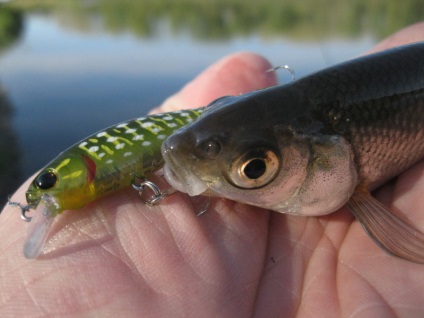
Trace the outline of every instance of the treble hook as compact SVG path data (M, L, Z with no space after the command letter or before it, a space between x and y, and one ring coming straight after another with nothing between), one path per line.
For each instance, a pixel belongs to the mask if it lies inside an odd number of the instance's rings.
M24 221L28 222L32 221L30 220L33 218L26 215L32 207L31 205L22 205L21 203L17 202L10 201L10 198L8 198L8 205L13 207L17 207L21 209L21 217Z
M211 198L212 197L208 196L208 200L204 208L195 215L198 217L205 213L208 209L210 205L211 199Z
M150 181L145 178L135 177L133 183L132 181L132 186L139 194L143 203L149 206L153 206L162 200L173 194L177 192L174 188L170 188L162 192L156 184ZM143 193L146 188L150 189L153 192L153 196L147 200L143 198ZM208 197L208 201L203 209L198 212L195 216L200 216L208 210L210 203L210 197ZM138 184L136 183L136 179L140 179L141 182Z
M176 192L176 190L172 187L163 192L162 192L156 184L150 181L149 181L145 178L140 178L136 177L135 179L139 179L142 181L138 184L136 184L134 179L132 186L139 194L141 198L142 202L149 206L153 206L155 205L160 201L166 198ZM143 197L143 193L146 188L148 188L153 192L153 196L150 199L146 200Z
M273 72L279 69L284 69L288 70L291 74L291 81L295 80L295 74L294 70L287 65L282 66L281 64L280 66L277 66L269 69L265 72Z

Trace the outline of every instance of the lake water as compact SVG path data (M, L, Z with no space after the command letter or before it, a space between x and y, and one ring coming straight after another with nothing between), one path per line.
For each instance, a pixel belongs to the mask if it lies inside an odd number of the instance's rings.
M178 90L186 83L210 64L226 55L239 51L252 51L261 54L270 60L273 65L290 65L299 76L341 61L354 57L370 48L380 38L364 34L353 38L333 37L309 40L289 38L283 35L263 36L254 32L222 39L198 39L188 29L175 32L170 21L165 18L157 20L154 36L141 36L124 29L117 32L109 31L96 22L96 16L91 17L89 30L75 27L56 15L43 11L28 11L23 14L23 27L18 39L0 52L0 87L3 92L4 103L11 112L3 111L3 118L9 121L7 140L1 143L3 156L13 155L6 170L12 174L0 180L0 200L5 201L5 195L14 191L19 184L44 165L57 154L84 137L105 127L124 120L146 114L150 109ZM281 80L288 80L289 76L280 71Z

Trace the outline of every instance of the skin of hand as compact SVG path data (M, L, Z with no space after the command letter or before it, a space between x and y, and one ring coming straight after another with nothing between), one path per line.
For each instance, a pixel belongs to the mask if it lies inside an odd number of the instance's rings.
M72 316L127 317L385 317L422 317L424 309L424 266L390 256L375 245L345 207L325 217L304 217L290 216L222 199L212 199L206 214L195 216L201 207L184 194L174 194L155 208L144 206L135 190L128 188L91 204L79 211L68 211L57 217L43 255L34 261L23 258L22 249L27 224L21 221L18 209L6 206L0 217L0 317ZM159 112L204 105L222 95L234 95L275 84L275 74L264 72L272 66L259 56L249 53L238 53L225 58L210 67L154 112ZM424 161L421 161L375 192L376 197L397 213L403 211L417 228L424 232ZM406 28L377 45L375 51L411 42L424 40L424 22ZM13 201L25 202L24 196L29 180L13 195ZM161 177L151 179L163 188L168 187Z

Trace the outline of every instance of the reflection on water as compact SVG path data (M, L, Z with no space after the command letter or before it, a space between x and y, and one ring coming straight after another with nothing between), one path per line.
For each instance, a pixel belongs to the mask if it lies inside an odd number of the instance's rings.
M13 111L12 107L3 89L0 86L0 207L5 203L7 198L11 193L12 189L15 189L20 183L22 178L19 161L20 153L17 140L11 123L11 119Z
M299 0L218 0L212 1L190 0L142 0L138 1L122 0L80 1L16 0L0 7L0 82L7 92L8 107L13 106L13 118L10 112L0 112L0 120L12 124L1 126L10 132L3 135L9 140L6 144L1 141L0 150L6 159L0 162L0 171L10 171L10 178L0 178L0 200L15 190L17 184L39 169L60 152L91 133L118 122L146 114L150 108L156 106L210 64L222 57L237 51L254 51L267 57L274 65L289 64L299 76L362 53L382 37L401 27L418 20L424 15L421 0L406 0L402 2L402 10L398 10L397 0L355 1ZM287 73L280 72L279 76L288 81ZM5 169L11 160L15 168Z
M18 38L22 30L22 12L19 10L7 7L0 3L0 52L4 48L8 47L11 44Z
M12 192L22 181L20 162L20 153L16 134L12 122L13 107L6 95L6 93L0 85L0 209ZM5 7L0 2L0 54L7 48L11 46L19 37L22 31L23 21L23 16L20 11L12 8ZM1 80L1 72L0 77Z
M111 33L131 32L142 37L152 37L156 35L158 21L166 19L171 22L173 32L184 32L188 30L194 38L207 40L231 38L238 36L257 34L268 36L284 36L297 39L315 39L331 35L341 37L356 37L369 32L374 36L380 37L388 35L405 25L421 20L424 15L424 7L421 0L405 0L400 3L398 0L358 0L354 1L346 0L335 1L321 0L261 0L220 0L208 1L198 0L160 1L144 0L134 1L130 0L72 1L45 1L21 0L15 2L17 7L53 11L60 19L62 25L85 32L95 31L99 29L104 29Z

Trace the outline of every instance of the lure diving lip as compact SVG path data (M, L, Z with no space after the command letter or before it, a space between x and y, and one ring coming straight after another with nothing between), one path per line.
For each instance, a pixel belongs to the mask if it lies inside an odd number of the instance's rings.
M41 253L44 245L47 239L50 228L53 222L54 218L58 212L58 207L57 203L54 198L46 194L43 194L40 199L38 205L33 214L34 215L31 220L26 239L24 245L24 256L29 259L33 258L37 258Z

